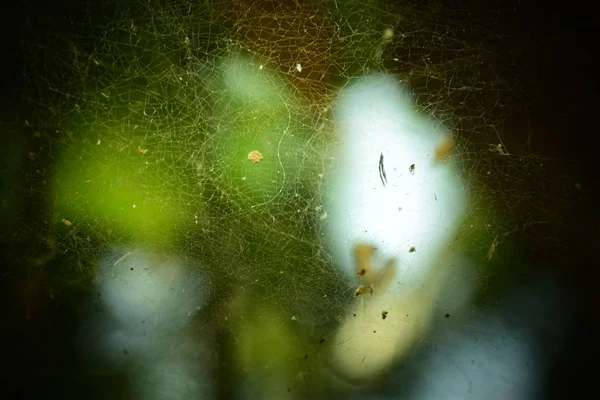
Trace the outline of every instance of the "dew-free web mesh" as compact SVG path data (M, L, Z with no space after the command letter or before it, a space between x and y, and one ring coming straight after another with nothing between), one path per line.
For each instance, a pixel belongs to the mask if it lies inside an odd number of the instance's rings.
M456 241L482 260L490 258L477 272L483 286L496 270L511 262L500 246L510 243L511 234L557 218L543 191L542 170L546 162L528 150L528 140L510 141L505 121L530 103L514 71L520 42L489 21L505 18L502 10L490 11L479 25L469 10L441 2L397 6L379 1L277 2L253 1L104 1L94 7L82 6L65 18L68 34L52 30L28 48L34 63L27 68L31 90L24 95L36 111L24 123L32 138L28 183L44 217L41 221L17 227L20 232L38 232L39 241L31 245L35 254L57 254L71 261L56 274L55 290L97 278L96 266L111 243L130 244L136 250L176 254L202 273L207 298L223 300L235 293L249 293L257 302L273 304L283 313L279 318L305 324L308 334L320 337L329 333L357 289L336 269L323 234L328 215L323 200L333 149L338 140L332 106L338 92L355 79L376 71L393 75L409 89L419 112L441 123L453 137L454 149L450 156L469 185L469 215ZM229 305L211 309L216 320ZM256 150L263 157L254 163L248 155Z

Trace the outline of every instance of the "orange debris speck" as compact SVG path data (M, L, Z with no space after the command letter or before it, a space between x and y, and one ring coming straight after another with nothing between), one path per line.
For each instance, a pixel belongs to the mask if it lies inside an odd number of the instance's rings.
M450 136L449 136L436 148L435 157L435 161L439 162L444 160L448 158L453 149L453 144L452 140Z

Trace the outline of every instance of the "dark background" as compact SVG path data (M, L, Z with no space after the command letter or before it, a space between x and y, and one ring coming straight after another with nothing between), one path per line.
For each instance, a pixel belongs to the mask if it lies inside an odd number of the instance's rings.
M596 77L592 70L598 18L592 10L561 3L526 1L478 2L444 1L449 6L471 10L474 19L492 21L501 13L502 31L518 35L526 45L526 50L520 53L516 72L534 103L523 110L522 120L515 120L516 125L525 120L543 134L543 140L536 140L531 150L550 159L552 165L540 179L547 183L549 192L561 191L561 181L565 179L581 184L581 189L555 206L566 216L558 227L551 223L529 231L534 238L528 257L532 269L550 271L557 283L569 296L568 306L573 318L559 358L551 367L549 383L553 399L574 396L580 392L595 392L595 363L598 352L599 283L598 258L594 250L599 248L597 231L592 229L598 224L597 206L591 202L595 184L597 129ZM27 221L10 219L2 222L0 250L0 349L2 368L0 392L25 395L43 394L47 397L72 394L93 387L93 396L102 397L101 385L91 383L101 381L109 385L124 384L116 377L83 377L72 341L78 322L70 302L80 301L80 293L75 292L52 302L41 300L37 294L42 284L31 277L30 271L18 270L24 252L30 251L18 225ZM33 51L48 30L76 36L71 21L89 17L89 10L102 6L100 2L87 4L73 1L29 1L4 5L3 13L0 116L3 127L0 145L9 146L22 131L23 122L34 108L30 101L36 94L31 85L34 74L45 71L31 71ZM39 210L35 201L25 204L28 217L35 218ZM27 194L29 188L24 181L23 187L14 188L3 182L1 191L20 190ZM2 163L13 162L4 152ZM43 317L29 318L31 312Z

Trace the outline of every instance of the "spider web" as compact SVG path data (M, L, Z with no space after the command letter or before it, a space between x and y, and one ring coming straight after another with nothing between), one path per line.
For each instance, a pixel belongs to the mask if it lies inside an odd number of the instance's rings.
M477 271L484 296L491 291L485 287L504 265L515 265L523 249L513 243L529 226L557 220L557 194L544 192L544 171L553 162L533 154L520 126L518 134L510 131L513 116L533 101L514 74L520 45L516 37L501 31L500 23L475 26L472 14L442 2L396 6L374 1L321 3L244 1L199 3L179 1L104 1L96 7L78 8L66 18L69 28L51 32L29 48L33 62L26 74L31 80L26 96L33 111L26 122L32 166L29 177L33 204L39 204L40 218L18 227L23 237L39 232L33 251L38 261L50 253L66 261L54 272L53 291L98 279L96 266L112 243L129 244L134 250L175 253L204 274L206 295L215 304L241 293L279 310L277 322L298 321L311 337L328 336L351 300L355 286L334 267L323 231L328 218L323 200L334 148L338 140L331 108L339 90L360 77L376 71L395 76L411 91L419 112L438 121L451 133L455 148L450 157L470 186L469 215L455 242L479 259L492 258ZM478 10L485 21L504 19L505 9ZM212 319L232 310L222 305L207 308ZM264 156L258 163L248 159L252 150ZM492 242L499 251L489 255Z

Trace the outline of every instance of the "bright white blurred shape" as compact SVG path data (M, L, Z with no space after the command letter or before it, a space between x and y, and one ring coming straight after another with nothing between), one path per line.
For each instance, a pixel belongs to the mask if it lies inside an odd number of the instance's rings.
M455 170L445 162L435 162L436 150L448 137L438 125L415 114L409 97L392 77L375 75L359 81L343 91L339 99L337 117L341 142L337 166L328 200L329 229L337 261L352 277L355 273L352 247L359 242L375 245L382 258L398 257L400 271L404 279L420 276L426 271L455 233L466 212L466 191ZM379 172L379 162L382 154L387 181L385 187ZM411 246L417 250L409 254ZM409 172L412 164L415 172Z
M375 75L361 79L342 91L336 109L336 119L341 142L337 157L337 164L330 175L327 192L328 236L336 264L351 277L356 277L356 262L353 258L355 245L364 244L377 248L370 263L376 272L390 260L396 260L396 269L392 284L387 287L375 287L373 296L358 297L337 333L334 357L336 368L348 378L359 380L377 376L412 346L427 328L443 278L452 263L464 263L459 259L440 259L464 218L467 206L467 192L450 162L436 162L436 149L448 140L448 134L433 122L417 115L406 92L391 76ZM384 320L381 315L384 310L389 312L389 317Z
M422 366L422 371L417 382L412 382L414 389L411 398L426 399L462 399L466 398L481 399L531 399L537 372L539 368L536 362L536 356L529 336L497 316L490 317L478 314L459 331L452 332L436 345L438 351L429 353Z
M544 276L538 276L535 283L505 292L500 301L477 308L471 305L467 312L457 318L452 312L449 319L437 317L433 333L426 342L422 343L414 357L393 373L379 391L381 395L378 399L452 400L457 399L513 399L518 400L543 399L548 397L546 386L550 368L555 364L557 354L563 351L566 328L570 321L570 308L564 293L551 281ZM369 396L353 396L354 400L375 397Z
M203 302L200 277L174 257L164 257L145 252L132 252L126 257L117 262L119 254L127 255L127 251L111 252L100 263L97 282L99 291L112 316L132 329L138 329L137 322L143 321L153 324L162 330L169 330L185 321L189 313L195 311ZM189 280L194 274L196 279Z
M99 264L97 272L97 287L101 308L94 314L79 336L80 347L87 358L89 368L107 368L125 373L130 379L132 392L135 398L148 399L185 398L196 398L201 393L209 393L208 380L203 374L201 363L197 359L202 350L196 339L190 335L189 324L195 314L203 306L202 278L199 273L183 263L178 257L160 255L145 251L117 248L108 252ZM98 346L89 346L94 342Z

